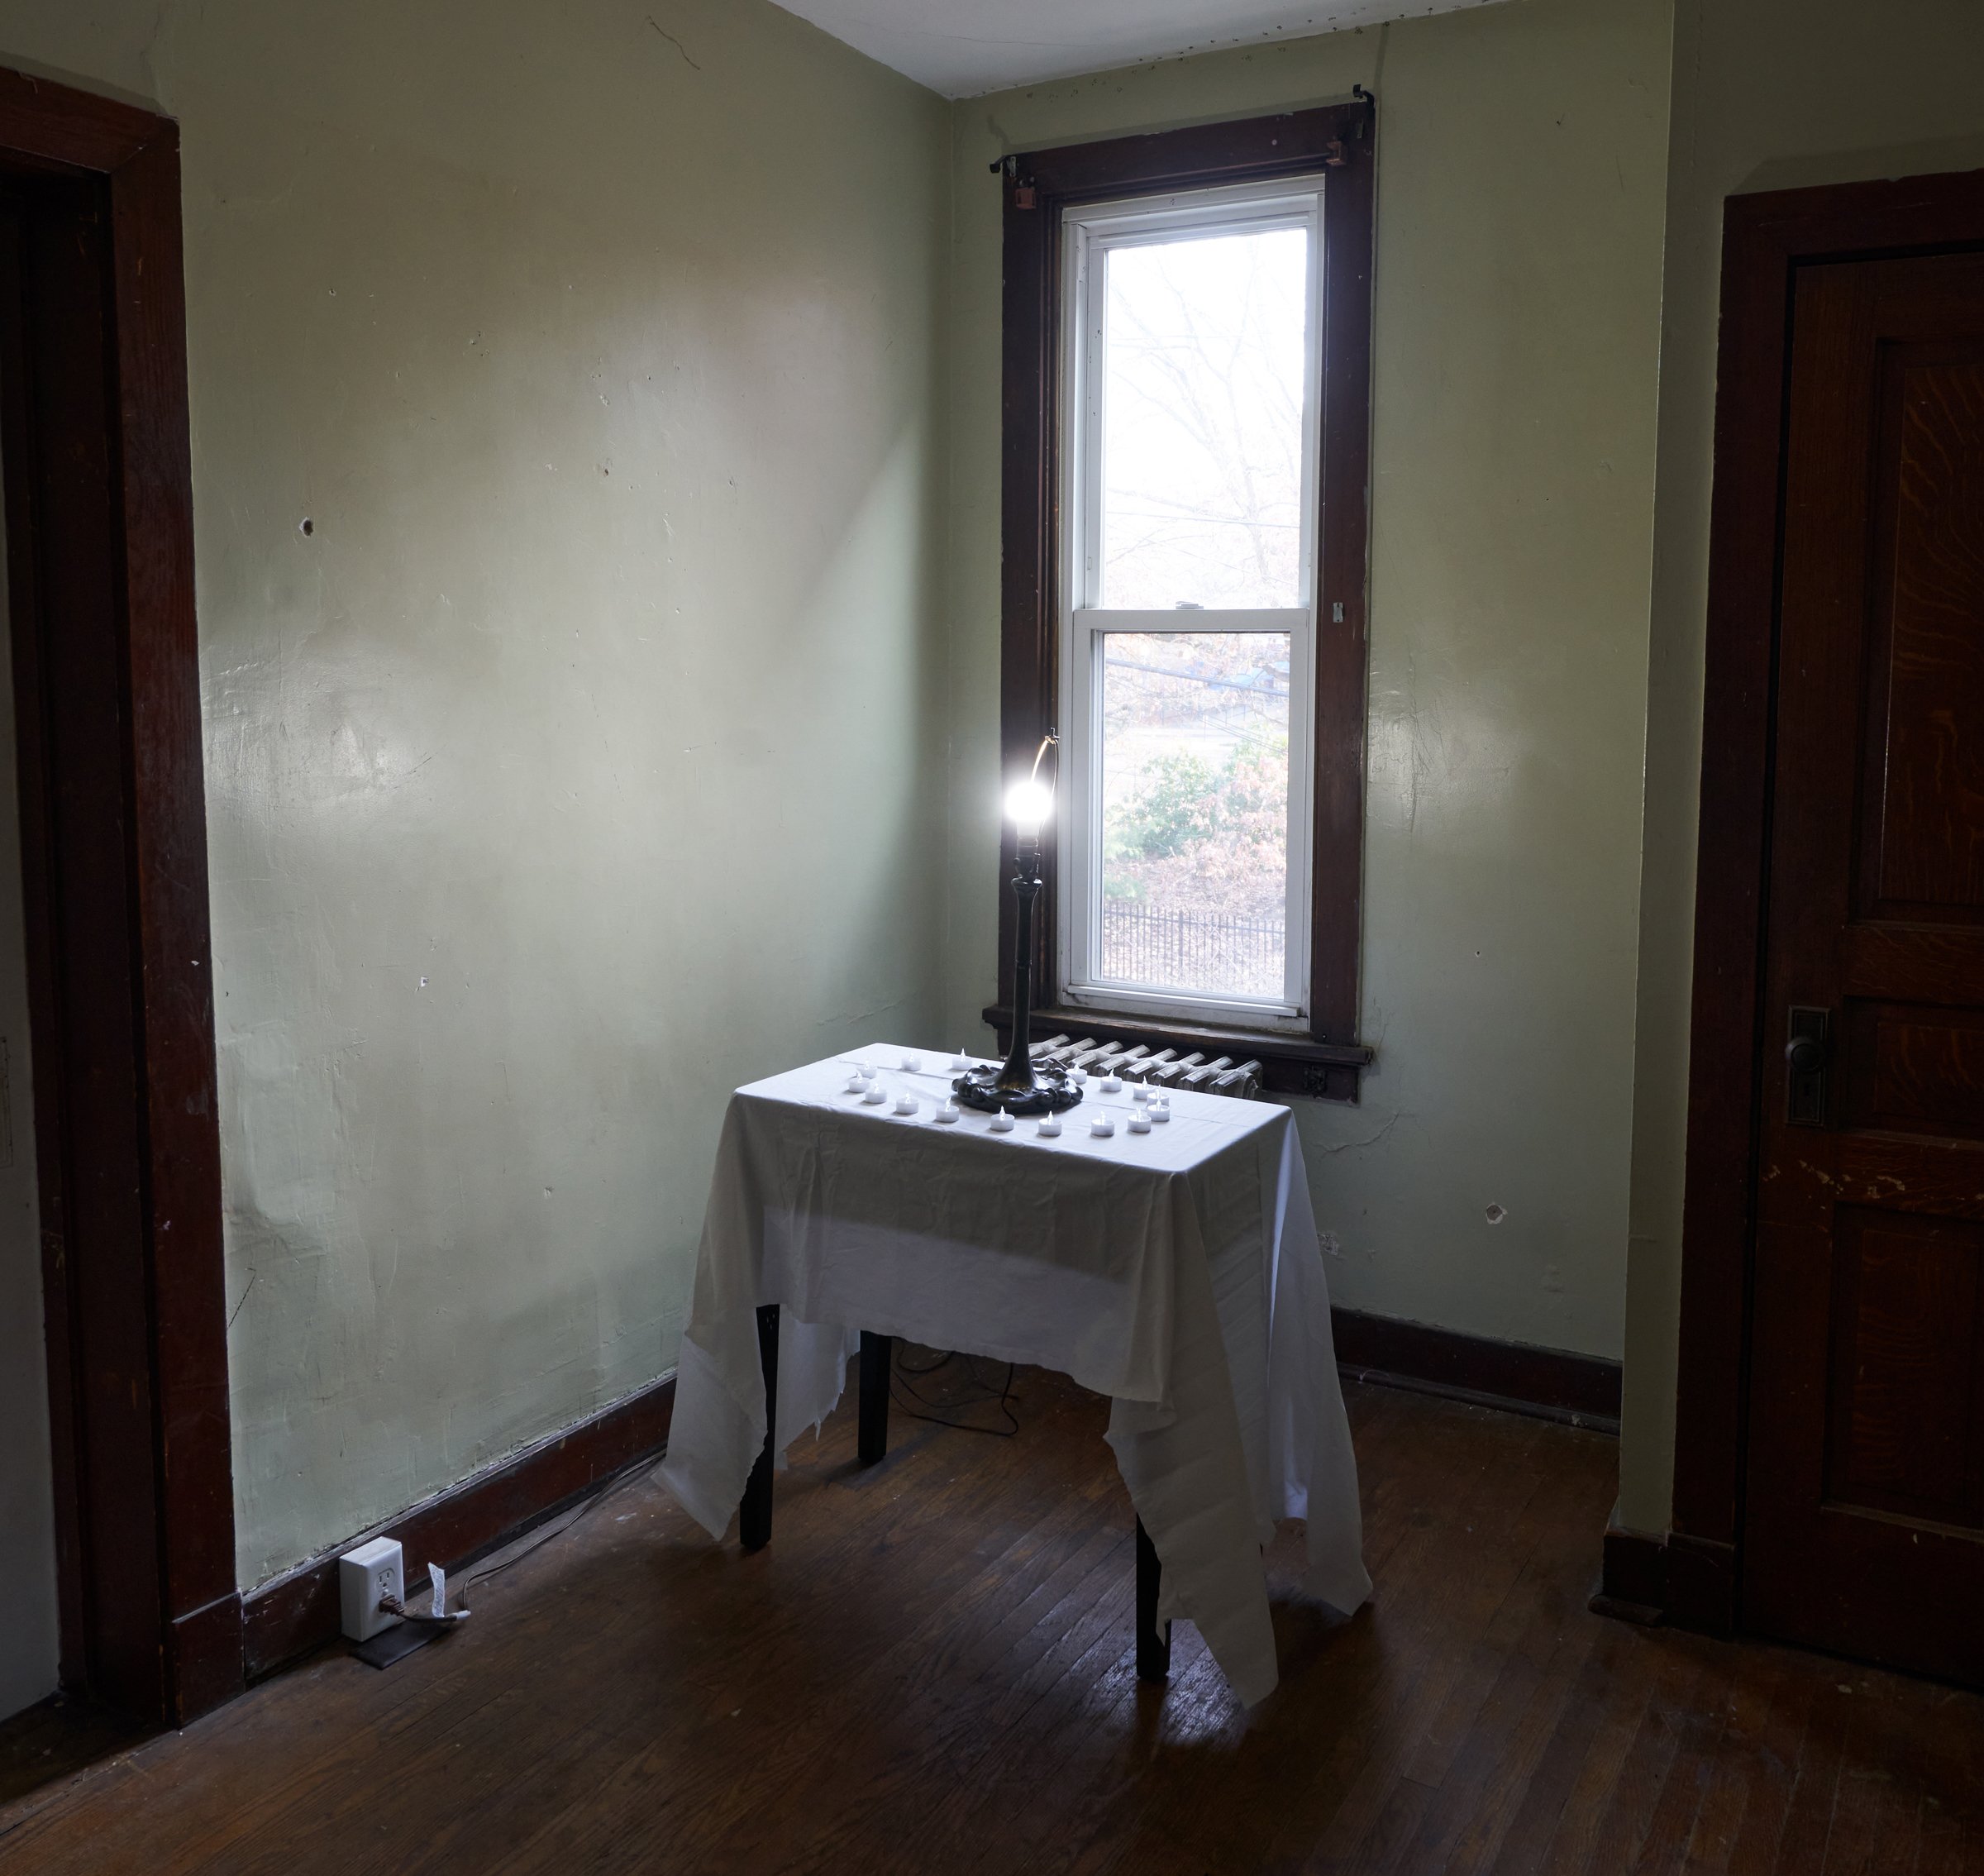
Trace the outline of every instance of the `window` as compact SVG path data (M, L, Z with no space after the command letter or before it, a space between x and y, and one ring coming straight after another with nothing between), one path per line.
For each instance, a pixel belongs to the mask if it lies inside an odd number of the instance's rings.
M1058 833L1062 1000L1070 1005L1306 1028L1311 742L1321 178L1301 186L1251 185L1067 212L1064 222L1061 437L1063 761Z
M1051 724L1063 739L1042 951L1033 966L1055 1026L1262 1060L1270 1088L1352 1098L1370 1053L1355 1038L1362 831L1371 174L1371 105L1355 105L1009 158L1005 223L1004 744L1010 767Z

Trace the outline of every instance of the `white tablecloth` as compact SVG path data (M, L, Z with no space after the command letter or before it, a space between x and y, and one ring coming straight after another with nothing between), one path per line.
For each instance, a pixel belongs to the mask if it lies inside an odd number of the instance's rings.
M1307 1590L1346 1612L1368 1596L1353 1454L1333 1356L1327 1287L1292 1117L1276 1105L1176 1091L1170 1122L1129 1134L1133 1094L1091 1091L1056 1138L1040 1138L1031 1119L999 1135L980 1114L942 1126L930 1117L954 1076L942 1054L904 1070L904 1048L877 1044L738 1089L727 1110L708 1201L662 1478L691 1516L720 1539L735 1513L765 1428L755 1307L782 1305L775 1451L833 1410L862 1329L950 1349L1058 1369L1114 1401L1108 1437L1130 1496L1163 1564L1159 1618L1193 1621L1238 1697L1256 1703L1278 1680L1260 1549L1281 1518L1307 1519ZM875 1064L886 1090L920 1097L913 1117L864 1104L844 1086L856 1061ZM1112 1111L1115 1135L1092 1138L1088 1118L1097 1107Z

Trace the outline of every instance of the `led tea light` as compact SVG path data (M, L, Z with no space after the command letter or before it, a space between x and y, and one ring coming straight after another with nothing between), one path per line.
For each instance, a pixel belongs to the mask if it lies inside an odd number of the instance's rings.
M912 1053L902 1056L900 1066L904 1072L914 1072L920 1071L921 1064L920 1057Z
M1014 1124L1012 1115L1003 1108L994 1114L990 1124L990 1131L995 1133L1007 1133L1012 1131Z
M1120 1092L1123 1084L1119 1077L1113 1072L1104 1076L1099 1084L1100 1091L1106 1093Z
M1039 1136L1045 1138L1058 1138L1062 1131L1061 1123L1058 1115L1051 1113L1042 1117L1038 1123L1037 1130Z
M1090 1129L1091 1136L1096 1138L1112 1137L1115 1130L1113 1119L1105 1112L1099 1112L1091 1118Z
M1154 1122L1168 1122L1171 1117L1168 1097L1161 1096L1152 1100L1148 1110L1148 1118Z
M868 1084L864 1077L858 1073L853 1073L849 1076L845 1085L845 1091L853 1095L864 1092Z
M887 1100L887 1092L878 1081L870 1081L866 1086L863 1098L865 1104L880 1105Z
M894 1112L899 1115L913 1115L918 1110L919 1103L918 1096L913 1093L904 1092L899 1095L894 1103Z
M1147 1110L1133 1110L1128 1118L1127 1130L1133 1134L1147 1134L1151 1131L1152 1119Z
M950 1058L949 1067L953 1071L964 1071L971 1066L970 1057L963 1050L953 1052Z
M1147 1084L1138 1084L1132 1088L1132 1097L1133 1102L1139 1105L1150 1103L1152 1097L1151 1091Z
M954 1100L947 1100L935 1109L932 1117L934 1122L940 1124L954 1124L960 1118L960 1109Z

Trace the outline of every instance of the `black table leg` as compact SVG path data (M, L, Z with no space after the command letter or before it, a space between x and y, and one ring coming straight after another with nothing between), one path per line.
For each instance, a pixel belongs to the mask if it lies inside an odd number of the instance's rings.
M1140 1517L1135 1522L1137 1672L1140 1679L1161 1682L1168 1678L1171 1648L1171 1623L1164 1623L1161 1632L1157 1617L1161 1569L1158 1556Z
M887 1455L893 1337L864 1331L861 1333L858 1437L858 1458L862 1465L874 1464Z
M764 1442L748 1477L740 1509L739 1531L742 1549L755 1552L769 1543L772 1530L774 1442L776 1420L780 1306L771 1304L756 1309L756 1323L765 1402L766 1425Z

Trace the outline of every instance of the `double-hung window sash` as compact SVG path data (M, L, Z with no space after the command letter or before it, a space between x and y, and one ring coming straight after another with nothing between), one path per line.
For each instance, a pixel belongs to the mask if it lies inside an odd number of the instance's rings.
M1060 649L1064 750L1057 836L1063 866L1058 931L1062 1000L1102 1010L1301 1031L1309 1023L1319 453L1323 384L1323 178L1321 174L1068 208L1062 229Z

